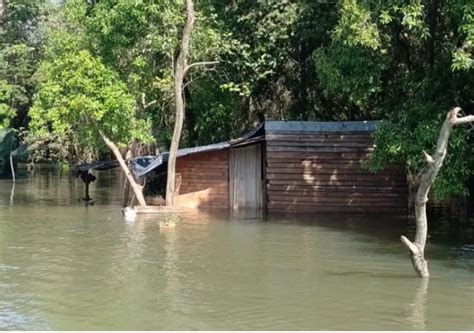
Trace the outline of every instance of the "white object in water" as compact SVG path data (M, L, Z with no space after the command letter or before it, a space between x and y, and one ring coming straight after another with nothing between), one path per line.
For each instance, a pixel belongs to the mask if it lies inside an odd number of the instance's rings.
M127 218L135 218L137 215L136 211L132 208L130 207L126 207L122 209L122 211L123 215Z

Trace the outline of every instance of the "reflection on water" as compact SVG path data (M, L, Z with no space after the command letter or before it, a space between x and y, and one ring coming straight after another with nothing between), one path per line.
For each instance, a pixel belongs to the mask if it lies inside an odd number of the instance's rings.
M415 293L414 301L409 307L407 313L408 313L407 322L411 323L413 328L416 330L426 330L426 308L428 291L429 279L422 278L424 279L419 279L419 286Z
M217 330L236 329L276 330L289 329L348 329L369 330L474 329L474 257L468 244L429 243L427 250L433 277L429 281L416 278L403 245L399 241L399 234L406 232L404 219L390 219L382 217L324 216L251 218L244 214L231 215L223 211L185 214L174 230L160 227L162 216L140 216L133 222L125 221L120 213L122 183L111 173L103 173L91 187L91 196L97 200L95 206L85 207L77 201L83 194L83 185L63 172L51 170L17 182L12 206L10 201L11 183L7 181L0 182L0 329L46 329L59 330L110 329L122 330L199 329Z

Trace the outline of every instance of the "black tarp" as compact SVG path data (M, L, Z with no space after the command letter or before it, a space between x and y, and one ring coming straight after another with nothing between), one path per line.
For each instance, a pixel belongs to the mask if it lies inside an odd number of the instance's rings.
M177 153L177 157L180 157L202 152L207 152L225 149L235 145L240 145L246 142L253 142L257 140L263 139L264 131L263 124L261 124L237 139L203 146L189 148L179 149ZM166 171L169 152L165 152L156 156L143 156L134 158L129 161L130 162L131 170L136 178L140 178L145 176L152 171ZM75 170L84 171L89 171L93 170L102 171L119 167L118 161L114 160L110 161L99 161L75 166Z

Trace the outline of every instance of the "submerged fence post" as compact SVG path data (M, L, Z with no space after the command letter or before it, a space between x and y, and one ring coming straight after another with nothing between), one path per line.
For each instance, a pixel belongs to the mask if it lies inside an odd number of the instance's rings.
M17 181L16 180L14 166L12 152L10 154L10 165L11 169L12 177L13 182Z

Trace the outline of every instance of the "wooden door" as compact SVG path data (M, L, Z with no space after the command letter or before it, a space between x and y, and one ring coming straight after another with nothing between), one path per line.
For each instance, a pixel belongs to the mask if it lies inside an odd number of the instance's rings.
M230 206L235 209L244 208L258 208L262 207L262 151L261 144L255 144L243 147L232 148L230 154L230 163L229 165L230 171L229 175L230 179Z

